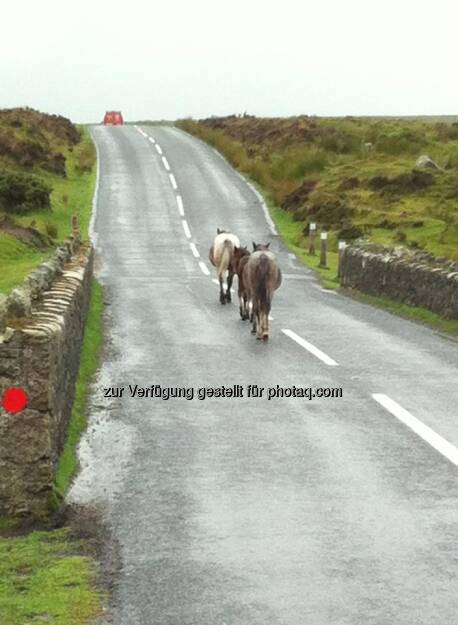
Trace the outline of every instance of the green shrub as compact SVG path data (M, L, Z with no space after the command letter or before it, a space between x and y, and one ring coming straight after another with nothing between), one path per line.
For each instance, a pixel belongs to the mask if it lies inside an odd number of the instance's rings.
M3 172L0 172L0 208L9 213L24 214L34 210L51 210L50 196L51 188L41 180L33 175Z

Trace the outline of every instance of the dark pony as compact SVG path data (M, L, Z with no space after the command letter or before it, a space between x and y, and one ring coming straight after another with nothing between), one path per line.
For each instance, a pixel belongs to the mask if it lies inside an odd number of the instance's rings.
M269 331L269 315L274 292L281 284L282 278L281 271L277 264L275 254L269 250L269 244L257 244L253 242L253 253L249 256L243 271L243 279L252 305L251 320L253 324L252 329L252 333L256 333L258 339L268 340Z
M233 271L238 275L238 286L239 308L241 319L245 320L249 318L249 305L248 307L249 300L248 293L243 276L244 269L249 259L250 253L246 247L237 247L234 251L232 262Z

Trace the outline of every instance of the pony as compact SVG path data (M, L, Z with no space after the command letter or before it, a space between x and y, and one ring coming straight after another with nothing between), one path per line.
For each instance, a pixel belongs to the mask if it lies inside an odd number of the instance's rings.
M282 280L282 276L281 271L277 264L275 254L269 250L270 243L264 244L257 244L253 241L253 253L249 256L243 271L243 280L248 292L248 296L252 303L251 319L252 323L252 333L257 335L257 339L267 340L269 335L269 329L268 320L274 291L280 287Z
M231 290L234 273L232 262L235 247L240 247L240 241L236 235L227 231L218 228L216 237L209 251L209 259L212 265L216 267L220 288L220 303L224 304L231 301ZM224 293L223 282L223 276L227 270L227 286L226 293Z
M246 247L235 247L232 264L234 271L238 277L238 286L239 308L241 319L245 320L249 318L249 314L248 301L249 303L248 292L243 277L243 272L250 255L250 253Z

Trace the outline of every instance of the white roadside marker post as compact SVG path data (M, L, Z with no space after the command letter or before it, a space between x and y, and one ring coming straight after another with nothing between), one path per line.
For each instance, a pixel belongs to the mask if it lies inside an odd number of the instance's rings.
M309 255L315 255L315 247L316 227L316 223L310 223L309 226Z
M340 278L341 276L341 266L343 253L346 247L346 242L342 240L338 240L338 266L337 277Z
M320 239L321 239L320 254L320 259L319 266L323 268L327 268L326 256L327 254L327 232L321 232Z

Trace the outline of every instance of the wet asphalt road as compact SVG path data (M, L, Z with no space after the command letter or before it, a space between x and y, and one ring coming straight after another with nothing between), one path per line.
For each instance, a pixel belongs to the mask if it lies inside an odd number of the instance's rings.
M110 300L111 346L94 389L89 430L81 445L82 470L71 493L71 500L100 504L119 544L122 565L114 595L111 617L115 625L260 625L453 624L458 615L458 468L375 400L373 394L384 394L452 444L458 446L457 403L458 344L432 331L344 297L322 290L310 271L297 262L270 229L257 196L213 149L173 128L93 128L100 161L98 207L94 225L98 273ZM270 342L257 342L238 316L237 303L223 307L218 303L218 289L199 262L212 270L206 256L217 227L232 229L244 243L269 240L283 270L284 281L273 302ZM103 387L127 385L189 387L232 385L342 387L341 399L168 399L129 398L103 399ZM331 366L283 333L290 329L338 363Z

